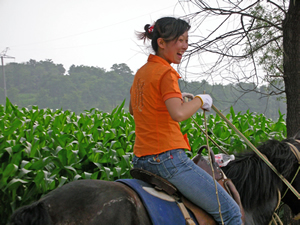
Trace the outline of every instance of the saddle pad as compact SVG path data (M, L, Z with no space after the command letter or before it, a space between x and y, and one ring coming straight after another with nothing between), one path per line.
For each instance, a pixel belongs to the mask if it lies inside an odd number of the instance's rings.
M143 188L152 188L151 185L143 181L135 179L120 179L115 182L120 182L125 184L132 188L139 196L142 200L146 209L147 209L149 215L153 225L185 225L186 223L183 215L175 201L167 201L153 195L152 195L147 191ZM198 224L194 217L193 213L188 210L191 217L197 225Z

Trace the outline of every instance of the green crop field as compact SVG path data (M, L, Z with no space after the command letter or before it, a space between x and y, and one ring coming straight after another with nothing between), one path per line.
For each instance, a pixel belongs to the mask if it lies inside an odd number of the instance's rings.
M69 111L43 109L33 106L32 109L20 108L11 104L8 99L6 105L0 105L0 212L1 224L6 224L7 219L16 208L31 203L50 191L68 182L79 179L90 179L115 180L119 178L130 178L132 152L135 136L135 124L132 116L124 110L124 102L110 113L105 113L94 108L79 115ZM236 113L232 109L226 117L255 145L272 138L280 140L286 137L286 125L282 114L276 122L268 119L262 114L258 114L248 112L244 114ZM243 141L238 137L220 117L206 113L208 133L213 140L230 154L235 154L248 148ZM180 123L182 132L187 134L192 148L192 152L187 152L191 157L196 154L199 147L206 144L206 137L192 120L190 119ZM200 127L205 130L203 113L196 113L193 118ZM209 142L215 153L219 152L218 148Z

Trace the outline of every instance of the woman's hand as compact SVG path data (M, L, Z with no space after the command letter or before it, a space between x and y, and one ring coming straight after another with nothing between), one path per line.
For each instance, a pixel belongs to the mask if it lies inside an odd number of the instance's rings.
M213 101L210 95L206 94L198 94L200 95L196 95L195 98L200 98L202 102L202 104L201 108L206 111L210 111L213 103Z
M211 109L212 103L213 102L211 96L207 94L201 94L203 95L198 95L194 97L191 101L187 102L183 102L182 99L178 98L171 98L166 100L165 103L169 113L171 117L174 121L180 122L189 118L200 108L204 110L208 111ZM186 93L182 93L182 95L185 94L189 94L190 96L194 96L192 94Z

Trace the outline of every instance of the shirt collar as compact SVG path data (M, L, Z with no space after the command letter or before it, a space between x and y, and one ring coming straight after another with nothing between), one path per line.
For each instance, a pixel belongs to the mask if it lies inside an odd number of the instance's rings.
M160 63L164 65L168 66L174 71L178 78L182 78L181 77L177 72L167 61L160 57L156 55L150 54L148 58L148 62L151 62Z
M148 62L155 62L160 63L164 65L166 65L172 67L167 61L159 56L151 54L150 54L148 58Z

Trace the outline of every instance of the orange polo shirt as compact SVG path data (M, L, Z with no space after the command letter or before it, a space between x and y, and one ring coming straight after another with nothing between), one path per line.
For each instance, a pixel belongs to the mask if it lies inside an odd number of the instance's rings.
M179 75L169 63L159 56L154 55L150 55L146 64L138 70L134 78L133 84L130 91L131 95L131 104L136 127L135 131L136 137L134 147L134 154L139 157L147 155L159 154L169 150L181 148L191 150L186 136L182 135L179 124L172 119L165 105L165 101L170 98L183 98L178 83Z

